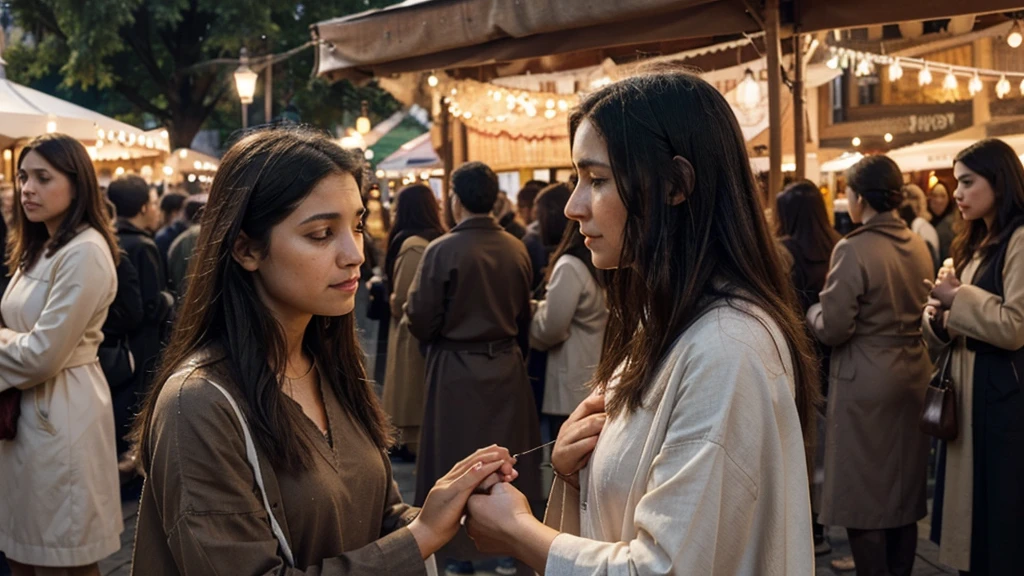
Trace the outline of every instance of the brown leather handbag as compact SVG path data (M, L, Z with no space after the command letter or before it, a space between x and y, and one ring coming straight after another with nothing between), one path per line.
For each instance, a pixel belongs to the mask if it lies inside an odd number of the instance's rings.
M20 416L20 406L22 393L20 389L15 388L11 388L0 393L0 441L5 440L11 440L15 439L17 431L17 423Z
M957 407L953 380L951 374L952 344L942 354L941 367L933 376L926 393L920 421L920 428L922 432L942 440L949 441L955 440L958 435L958 423L956 413Z

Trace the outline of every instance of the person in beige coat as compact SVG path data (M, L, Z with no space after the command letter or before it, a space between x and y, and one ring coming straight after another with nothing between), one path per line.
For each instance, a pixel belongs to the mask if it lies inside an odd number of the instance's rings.
M770 576L814 574L810 504L803 423L809 420L819 389L810 342L797 310L797 299L778 258L759 204L741 132L724 96L704 81L682 72L631 77L586 96L570 119L573 162L580 177L565 213L579 222L595 267L609 271L609 324L595 380L597 392L582 403L563 426L553 449L554 482L545 524L531 517L524 495L504 483L470 499L467 528L481 550L512 554L547 576L756 574Z
M608 315L605 291L599 283L577 222L573 222L565 230L563 241L552 257L554 263L548 275L546 298L537 303L530 330L531 348L548 352L545 377L545 388L542 412L550 418L552 437L557 436L558 430L567 418L590 393L589 385L599 361Z
M940 542L940 561L973 576L1020 573L1019 545L1024 538L1024 390L1021 379L1024 368L1024 170L1013 148L998 140L983 140L959 153L953 166L958 185L954 196L967 226L953 244L953 266L942 268L922 323L930 346L937 354L951 353L949 367L957 397L958 436L941 448L933 516L933 538Z
M48 135L31 142L18 157L19 185L9 261L15 273L0 303L0 393L9 394L12 387L21 391L21 414L14 439L0 442L0 550L6 554L15 576L38 574L98 575L97 562L119 549L122 522L114 424L110 392L97 358L104 320L117 291L115 264L119 251L89 157L80 143L64 135Z
M399 441L404 449L406 457L415 457L419 446L420 430L424 415L425 393L425 360L420 343L410 332L404 310L408 295L424 252L431 241L444 233L438 203L432 190L424 185L412 185L398 192L395 219L389 234L385 266L390 293L390 328L388 332L387 364L383 392L384 407L392 419L392 423L399 431Z
M808 309L807 320L816 338L832 348L825 445L825 472L819 520L823 525L847 527L858 574L910 575L917 545L917 521L926 515L926 472L930 441L919 429L920 414L932 367L919 327L919 316L927 299L927 289L921 281L933 270L930 251L923 240L912 232L894 212L902 201L902 176L896 164L886 156L869 156L850 169L847 179L851 218L864 224L836 245L820 303Z

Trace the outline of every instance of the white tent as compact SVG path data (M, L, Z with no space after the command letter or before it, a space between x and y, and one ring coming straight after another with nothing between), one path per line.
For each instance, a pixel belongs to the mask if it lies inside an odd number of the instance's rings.
M895 161L903 172L911 172L952 168L956 155L961 151L982 139L989 137L989 127L985 125L977 125L930 141L912 145L890 151L887 155ZM995 136L1011 146L1019 155L1024 154L1024 134L1015 134L1006 136Z
M16 141L30 139L49 132L60 132L82 141L94 141L99 139L101 129L104 136L123 143L144 141L146 136L142 130L99 113L0 77L0 148L8 148Z

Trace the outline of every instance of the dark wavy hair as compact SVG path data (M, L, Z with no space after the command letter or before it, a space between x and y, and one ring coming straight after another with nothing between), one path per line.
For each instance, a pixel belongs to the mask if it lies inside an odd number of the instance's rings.
M16 178L17 186L14 196L14 204L7 250L7 265L10 271L30 269L44 253L49 258L75 237L84 223L101 234L109 247L115 266L120 260L120 250L113 225L106 215L106 198L101 194L93 165L86 149L79 141L64 134L54 133L34 138L19 154L17 165L19 172L25 158L34 151L56 170L69 179L72 190L72 200L64 218L51 239L44 222L31 222L27 218L22 207L20 178Z
M258 296L252 275L231 257L232 246L243 232L266 252L272 229L293 212L323 178L332 174L351 174L362 188L364 163L358 154L343 150L321 132L301 127L261 129L245 135L228 150L215 177L202 218L197 250L189 264L189 282L175 329L157 376L134 426L134 436L140 448L144 467L149 469L148 439L156 401L167 379L198 350L222 350L224 355L210 361L224 367L240 389L244 410L256 442L276 468L294 470L307 468L311 460L311 449L300 432L301 411L287 400L279 385L288 359L283 329ZM319 365L322 377L347 411L360 423L376 446L384 451L392 442L392 429L366 376L356 335L353 313L338 317L314 316L306 329L304 344Z
M804 257L812 261L829 261L833 249L840 237L829 221L824 199L817 185L809 180L800 180L790 184L777 197L776 221L778 238L789 238L801 251Z
M961 163L988 182L995 195L996 216L990 231L983 219L960 222L957 235L950 247L958 277L976 253L980 252L983 260L988 259L1006 242L1016 229L1024 223L1024 168L1014 149L1000 139L984 139L959 152L953 163Z
M606 410L611 417L640 409L660 363L678 336L716 301L737 305L741 300L759 307L781 330L793 362L796 404L808 447L813 444L813 425L808 420L820 396L816 359L799 310L796 294L783 268L763 212L741 130L727 101L715 88L691 73L671 71L646 74L617 82L588 95L570 116L571 143L584 120L590 122L606 143L617 190L627 211L619 268L608 274L609 319L601 359L594 379L601 390L617 377L616 393L607 400ZM687 159L694 168L694 186L684 202L672 204L669 196L685 188L682 172L673 168L676 155Z
M419 236L431 241L446 232L442 223L439 210L439 204L431 188L422 184L413 184L402 189L396 196L395 220L389 232L387 243L387 253L385 257L385 272L389 280L393 280L395 263L402 245L407 238L414 236ZM391 282L388 282L389 293L391 289Z
M872 155L864 158L846 172L847 186L860 196L877 212L888 212L896 209L903 203L904 197L902 190L903 184L902 174L897 164L890 157L883 155Z

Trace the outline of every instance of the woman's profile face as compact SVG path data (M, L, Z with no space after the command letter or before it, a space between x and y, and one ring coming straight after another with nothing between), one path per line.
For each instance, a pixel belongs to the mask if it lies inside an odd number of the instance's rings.
M958 207L964 220L968 221L991 218L995 216L996 204L996 196L988 180L973 171L961 162L956 162L954 166L954 174L957 181L957 187L954 194Z
M19 181L21 206L27 220L36 223L45 223L54 229L62 222L73 201L73 187L69 178L64 174L56 169L41 155L34 150L26 154L19 168L17 177Z
M934 214L939 215L944 214L949 205L949 195L944 187L936 186L930 191L928 202L930 211Z
M333 173L323 178L289 216L271 230L268 251L256 264L256 285L261 298L279 319L300 315L339 316L353 312L360 276L360 267L364 260L362 232L366 213L356 181L351 174Z
M581 233L586 237L585 244L591 252L593 264L600 269L614 269L619 267L627 212L617 189L611 167L606 143L590 121L585 119L577 129L573 144L573 162L578 175L578 181L565 209L566 218L580 222Z

